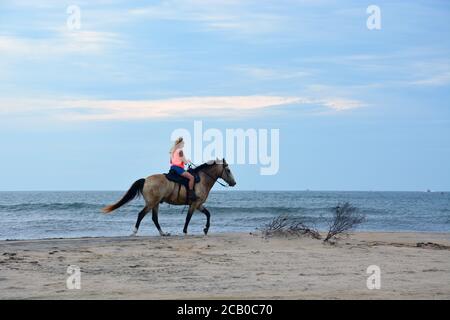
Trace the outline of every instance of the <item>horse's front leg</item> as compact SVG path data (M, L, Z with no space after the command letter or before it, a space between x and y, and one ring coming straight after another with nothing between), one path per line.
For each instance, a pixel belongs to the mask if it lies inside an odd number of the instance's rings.
M206 224L204 229L203 230L205 235L207 235L210 225L210 212L202 205L197 209L206 215Z
M186 234L187 234L187 232L188 226L194 211L195 211L195 207L192 205L190 205L189 208L186 218L185 223L183 230L183 233Z

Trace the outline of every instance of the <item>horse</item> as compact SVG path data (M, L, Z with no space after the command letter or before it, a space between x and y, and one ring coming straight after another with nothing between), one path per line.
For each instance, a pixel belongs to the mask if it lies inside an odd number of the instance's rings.
M207 199L210 191L215 183L219 178L223 179L228 185L232 187L236 185L234 177L225 159L220 160L210 161L195 168L193 172L198 173L200 178L199 182L195 184L194 189L197 196L197 200L187 202L187 190L178 183L168 180L164 174L155 174L146 178L142 178L134 182L130 188L120 200L114 204L106 206L102 210L106 215L129 202L142 194L145 201L145 207L139 212L136 224L131 236L136 236L142 220L151 209L152 212L152 219L161 236L169 236L170 234L163 231L158 221L159 203L166 203L176 205L184 205L189 204L189 208L187 214L183 230L183 234L187 234L188 226L194 211L198 210L206 215L206 224L203 231L206 236L210 227L210 213L207 208L203 205Z

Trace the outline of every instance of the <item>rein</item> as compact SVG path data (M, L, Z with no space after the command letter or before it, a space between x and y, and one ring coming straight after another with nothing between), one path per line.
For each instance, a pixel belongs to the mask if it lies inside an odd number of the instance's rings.
M200 171L202 172L207 176L213 180L214 180L214 183L217 182L222 186L225 187L229 187L229 185L228 184L224 184L217 179L220 177L214 178L206 172L204 171ZM193 166L194 168L194 169L198 167L195 164L191 163L190 162L189 166ZM187 206L188 205L185 205L180 213L183 214ZM223 167L222 172L220 176L222 176L225 169L225 167Z
M210 178L221 185L221 186L225 187L229 187L229 185L227 184L225 184L217 180L222 177L220 177L214 178L206 172L204 171L200 171L202 172ZM222 172L220 176L222 176L225 169L225 167L223 167ZM191 163L190 165L191 165L195 168L197 168L197 166Z

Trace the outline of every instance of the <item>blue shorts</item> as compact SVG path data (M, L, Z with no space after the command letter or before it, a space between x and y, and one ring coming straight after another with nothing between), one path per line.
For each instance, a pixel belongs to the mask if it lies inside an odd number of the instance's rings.
M175 171L177 174L182 175L185 171L184 169L178 166L172 165L170 168L170 169Z

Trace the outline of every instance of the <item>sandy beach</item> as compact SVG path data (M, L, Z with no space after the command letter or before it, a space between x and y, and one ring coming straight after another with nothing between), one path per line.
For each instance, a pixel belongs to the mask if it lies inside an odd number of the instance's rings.
M0 241L0 299L234 299L443 299L450 299L450 233L356 233L334 245L326 245L320 241L308 238L273 238L265 239L257 233L220 234L161 237L136 237L94 238L6 241ZM79 266L81 273L81 289L66 289L67 269L69 265ZM381 271L381 289L368 290L366 282L369 276L366 272L369 265L378 265Z

